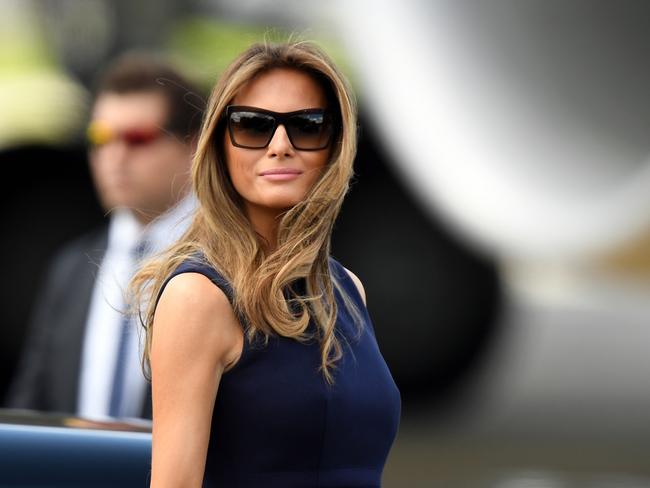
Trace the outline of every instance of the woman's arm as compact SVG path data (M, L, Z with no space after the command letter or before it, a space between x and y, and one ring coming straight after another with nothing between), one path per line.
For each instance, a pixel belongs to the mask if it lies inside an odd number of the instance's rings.
M224 293L204 276L196 273L185 273L172 278L165 288L155 312L151 350L152 399L153 406L152 459L151 488L180 487L201 487L203 479L214 403L221 375L230 365L238 360L243 344L243 332Z

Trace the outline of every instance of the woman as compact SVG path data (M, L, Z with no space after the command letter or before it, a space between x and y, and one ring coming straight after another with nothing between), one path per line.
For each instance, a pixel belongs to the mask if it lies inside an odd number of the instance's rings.
M329 255L331 231L352 175L356 144L356 106L348 84L329 58L313 44L300 42L275 45L253 45L229 66L211 94L193 165L193 185L200 205L189 231L163 257L146 265L133 280L137 300L151 299L144 321L147 339L144 359L151 372L153 407L152 487L184 486L239 486L243 487L380 486L382 470L399 425L400 395L378 349L360 280Z

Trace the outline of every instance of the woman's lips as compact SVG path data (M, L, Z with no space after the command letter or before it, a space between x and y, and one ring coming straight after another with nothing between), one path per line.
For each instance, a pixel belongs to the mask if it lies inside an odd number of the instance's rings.
M273 169L266 170L260 173L260 177L261 176L268 180L275 181L285 181L294 179L298 177L303 172L299 170L291 168L275 168Z

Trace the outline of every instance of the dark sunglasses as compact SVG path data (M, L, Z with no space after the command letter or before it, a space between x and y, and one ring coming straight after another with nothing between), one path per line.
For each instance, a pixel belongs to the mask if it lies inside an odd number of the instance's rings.
M98 121L94 121L88 127L86 133L88 143L94 147L99 147L118 139L124 141L129 147L145 146L153 142L163 135L163 130L157 127L143 128L134 128L119 132L114 130L110 126Z
M261 149L267 147L273 137L278 126L283 125L293 147L298 150L311 151L324 149L330 144L334 131L334 123L330 113L324 109L306 109L284 113L279 113L254 107L229 105L226 109L226 114L228 129L233 146L250 149Z

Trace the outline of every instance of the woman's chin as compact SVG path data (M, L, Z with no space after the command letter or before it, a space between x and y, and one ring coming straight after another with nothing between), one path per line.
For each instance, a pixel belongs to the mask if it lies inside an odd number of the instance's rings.
M268 199L264 204L270 209L278 210L279 211L283 210L287 210L293 207L304 199L305 195L285 195Z

